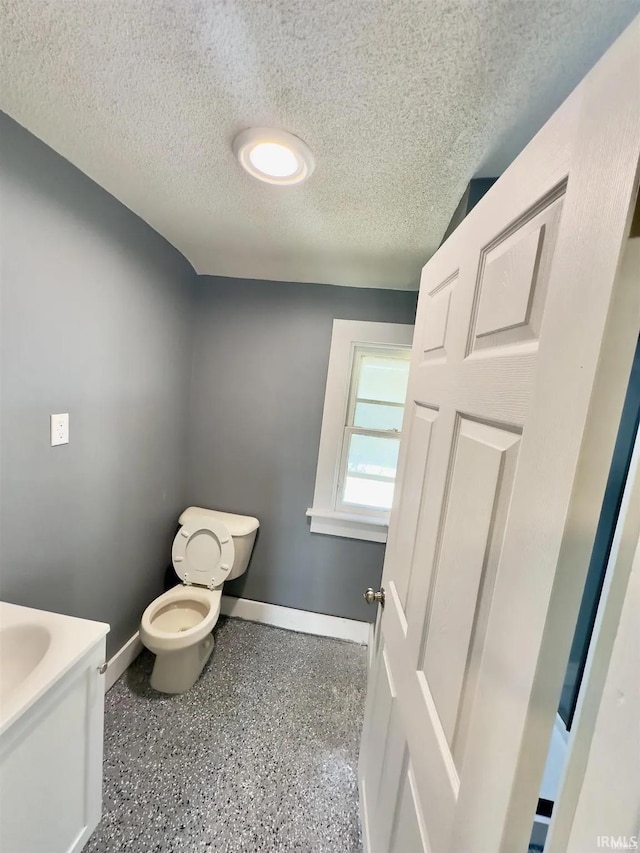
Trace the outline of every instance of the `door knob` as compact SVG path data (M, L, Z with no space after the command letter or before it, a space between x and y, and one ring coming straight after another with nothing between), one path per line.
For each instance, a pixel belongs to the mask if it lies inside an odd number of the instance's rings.
M363 595L364 599L368 604L379 603L383 608L385 603L385 592L382 587L379 592L375 592L372 588L368 588Z

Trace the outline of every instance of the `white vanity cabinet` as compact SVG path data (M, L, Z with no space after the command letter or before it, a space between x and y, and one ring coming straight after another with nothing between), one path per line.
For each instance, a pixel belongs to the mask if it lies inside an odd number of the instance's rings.
M33 668L33 661L41 654L44 634L38 633L38 643L29 640L38 623L33 619L24 626L7 623L5 605L0 603L0 664L2 660L3 634L13 631L27 648L25 672L16 674L10 662L0 669L0 790L0 852L5 853L68 853L81 850L99 821L101 811L104 703L104 670L106 624L42 613L50 643ZM3 702L3 680L12 689ZM15 662L16 648L10 648Z

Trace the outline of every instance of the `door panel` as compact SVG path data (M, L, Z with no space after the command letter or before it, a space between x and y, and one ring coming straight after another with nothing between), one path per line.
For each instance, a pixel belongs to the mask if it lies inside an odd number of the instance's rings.
M420 513L433 426L438 414L436 410L420 405L415 405L409 417L413 420L412 439L406 464L406 474L398 514L398 523L389 537L388 548L404 549L411 540ZM401 554L398 561L399 567L394 580L403 613L406 606L407 595L410 583L410 576L413 563L412 554Z
M429 849L426 839L426 833L416 788L415 778L407 754L405 754L399 799L399 805L394 827L391 849L392 853L429 853Z
M449 322L449 316L452 294L455 288L458 272L456 271L427 294L429 308L426 310L424 332L422 341L423 359L430 362L445 361L447 355L446 344Z
M445 509L437 531L438 540L434 565L433 591L429 597L432 602L424 627L426 645L422 669L429 684L448 743L452 744L476 616L480 603L480 596L492 544L499 550L500 543L494 543L494 522L499 504L508 505L519 435L464 418L458 418L452 444L453 450ZM509 476L505 485L503 474L506 468ZM446 670L441 664L446 659ZM514 458L506 460L508 453Z
M615 279L634 191L640 152L640 84L634 71L640 59L640 23L636 21L423 269L398 475L383 576L386 603L376 628L376 650L361 749L360 786L366 794L365 837L369 853L429 851L433 853L510 853L526 849L550 733L605 483L616 430L609 424L619 416L640 317L640 296L632 300ZM610 370L607 354L616 340L615 370Z
M406 753L406 742L398 712L396 692L391 674L385 649L381 648L373 668L375 675L371 685L372 697L370 721L371 731L376 733L377 747L368 754L368 763L365 774L366 778L366 794L368 802L376 804L376 810L370 813L369 828L372 850L388 848L393 825L395 802L381 794L381 787L391 785L399 789L403 764Z
M382 734L380 748L371 753L368 774L371 795L376 801L379 791L380 781L385 769L385 757L388 750L390 727L396 694L389 668L386 653L383 649L375 687L374 714L372 722L374 729Z
M522 221L515 227L511 226L480 253L479 270L476 300L467 355L486 349L538 339L566 185L564 181L553 192L522 217Z

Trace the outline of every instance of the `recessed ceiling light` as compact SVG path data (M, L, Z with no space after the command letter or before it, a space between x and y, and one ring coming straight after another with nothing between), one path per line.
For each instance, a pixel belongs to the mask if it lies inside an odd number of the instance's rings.
M233 143L233 150L243 168L254 177L265 182L278 185L289 185L301 183L311 175L315 167L315 162L312 152L304 142L293 134L283 130L259 127L247 129L238 134Z

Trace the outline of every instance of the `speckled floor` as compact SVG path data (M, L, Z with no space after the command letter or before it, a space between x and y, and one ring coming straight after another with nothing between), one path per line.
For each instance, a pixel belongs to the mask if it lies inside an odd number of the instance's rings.
M202 676L192 691L173 697L154 692L148 684L153 658L146 650L107 695L105 725L105 776L102 820L85 849L89 853L155 853L211 851L218 853L355 853L361 851L356 776L357 753L365 694L365 647L340 641L290 632L253 623L221 618L215 630L216 648Z

